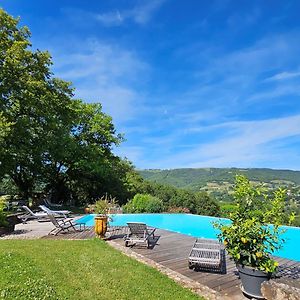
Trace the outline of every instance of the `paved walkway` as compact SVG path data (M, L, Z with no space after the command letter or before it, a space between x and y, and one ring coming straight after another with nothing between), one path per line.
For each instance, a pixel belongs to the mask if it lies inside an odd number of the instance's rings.
M47 235L54 227L54 225L50 222L38 222L34 220L33 221L29 221L25 224L22 223L15 225L15 231L11 234L0 237L0 240L15 239L37 239Z

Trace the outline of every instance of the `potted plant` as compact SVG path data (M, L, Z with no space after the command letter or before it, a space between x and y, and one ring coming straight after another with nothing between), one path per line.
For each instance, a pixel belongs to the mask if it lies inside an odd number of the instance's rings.
M6 219L6 214L4 210L5 206L4 201L0 199L0 237L3 233L4 235L7 231L7 228L9 224Z
M112 209L115 205L115 198L109 197L105 195L95 202L94 207L94 211L97 215L95 218L95 232L98 236L102 238L105 236L107 229L108 221L113 219L107 215L110 213L111 207Z
M213 225L220 230L218 237L221 242L223 242L228 253L235 262L239 273L242 285L242 290L247 296L258 298L263 298L260 290L262 282L269 280L272 274L276 269L278 264L271 256L273 252L281 248L284 241L280 236L283 232L280 226L286 217L284 210L286 191L283 189L278 189L271 196L261 187L255 187L245 176L237 175L234 194L236 209L230 215L230 223L222 221L216 222Z
M0 236L7 233L12 232L14 229L14 223L13 223L9 220L8 219L7 212L5 212L5 208L6 206L4 200L0 199Z

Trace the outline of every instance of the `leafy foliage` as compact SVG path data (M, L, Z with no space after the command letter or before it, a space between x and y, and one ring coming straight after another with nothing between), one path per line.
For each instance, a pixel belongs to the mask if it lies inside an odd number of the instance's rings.
M230 214L234 212L236 208L236 205L232 203L222 203L220 207L220 216L222 217L226 217L230 216Z
M3 199L0 199L0 227L4 227L8 225L8 223L6 219L6 213L5 210L4 212L5 204Z
M167 212L170 208L174 209L176 207L182 208L184 210L196 214L208 215L215 216L219 216L219 206L217 202L210 196L206 192L202 192L194 193L194 192L182 189L178 189L174 187L166 185L155 183L148 181L144 181L140 188L141 192L157 197L163 201L164 207Z
M267 194L263 188L258 187L254 187L246 177L241 175L237 175L234 195L236 208L230 215L231 224L224 224L222 222L217 222L213 225L220 230L219 238L225 245L230 256L239 264L252 267L268 273L274 272L278 264L270 256L274 251L279 249L284 241L280 236L283 231L280 226L284 220L284 206L286 194L286 190L279 189L271 196ZM274 226L267 226L270 222Z
M94 201L106 193L116 196L122 204L135 193L134 181L139 181L138 176L129 162L121 159L112 153L112 148L120 144L123 140L122 135L117 134L111 117L104 113L100 104L95 103L89 104L73 98L73 88L70 83L54 77L50 69L52 62L49 52L33 51L29 40L31 31L26 27L19 27L19 21L0 9L0 165L0 180L9 177L18 189L21 196L25 199L31 198L37 193L50 194L52 203L70 201L74 204L81 204Z
M131 200L125 205L123 207L124 212L131 213L158 213L163 211L163 202L159 198L152 196L148 194L136 194L132 200Z
M169 207L168 210L169 213L190 213L189 209L188 208L180 207Z
M110 211L110 210L116 207L116 202L115 198L110 197L106 195L104 196L103 196L98 200L97 200L93 206L93 211L98 214L105 215L111 212Z

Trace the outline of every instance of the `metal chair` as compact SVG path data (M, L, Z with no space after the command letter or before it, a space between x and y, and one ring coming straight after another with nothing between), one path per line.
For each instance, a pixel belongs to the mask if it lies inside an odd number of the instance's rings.
M128 247L131 243L132 245L139 244L146 244L148 249L150 245L150 238L155 238L154 233L156 229L157 228L148 227L145 223L133 222L128 222L127 224L129 228L130 232L124 238L125 242L125 246Z
M217 240L211 239L196 239L196 240L190 252L188 260L188 265L190 269L203 269L215 271L221 271L222 265L222 253L221 253L224 249L221 244Z
M50 231L49 234L56 235L61 232L78 231L82 231L82 226L84 231L85 229L85 223L74 223L73 220L57 220L57 217L56 219L54 214L48 213L49 218L55 227L55 228ZM79 226L79 230L77 230L76 226Z

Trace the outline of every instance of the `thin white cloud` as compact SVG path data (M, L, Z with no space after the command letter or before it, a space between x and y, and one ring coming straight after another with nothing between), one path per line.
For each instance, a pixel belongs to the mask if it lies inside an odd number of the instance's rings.
M250 26L254 24L258 21L262 14L261 9L260 11L259 7L255 7L251 12L247 11L247 12L243 14L239 13L241 12L232 14L227 20L227 24L231 27L231 30L243 30L246 26Z
M138 24L142 25L147 23L152 17L155 12L161 7L165 0L153 0L149 1L144 1L143 3L136 6L131 9L118 10L105 13L101 13L94 15L95 19L101 23L106 26L118 26L128 20L131 20Z
M101 22L102 23L106 26L119 26L124 20L124 13L122 17L121 14L118 9L117 11L107 13L94 15L94 16L96 20Z
M143 148L138 146L129 146L123 145L122 147L118 147L113 150L114 153L119 156L123 158L127 157L130 161L134 162L143 160L144 154Z
M88 39L82 43L82 46L77 48L75 52L66 54L59 57L57 63L56 68L60 73L61 77L69 78L73 80L78 79L89 78L95 76L94 80L98 78L100 84L106 83L120 79L124 80L124 78L134 81L139 79L140 73L148 68L147 64L140 60L134 52L120 47L116 45L105 43L95 39Z
M226 46L218 46L215 40L210 44L209 40L194 49L188 49L188 53L177 51L177 59L182 59L183 63L190 61L192 65L181 84L179 93L174 86L174 81L166 79L157 85L147 86L145 94L149 95L147 100L140 92L139 82L144 80L150 68L134 51L102 41L77 41L76 50L66 52L65 56L58 57L61 62L57 75L66 79L74 80L77 88L77 95L88 101L99 101L103 103L104 110L113 116L116 123L127 126L126 134L133 138L118 150L136 163L140 167L158 168L216 166L257 166L264 162L283 161L290 150L282 151L285 145L284 139L289 138L299 140L300 116L286 118L270 119L261 121L229 122L247 115L248 120L252 118L256 110L260 109L261 116L270 115L272 102L267 100L286 95L299 95L298 86L291 81L284 82L288 79L297 78L300 74L294 70L299 70L295 60L300 50L299 31L263 37L250 46L226 52ZM148 23L164 1L147 1L142 5L126 10L116 10L100 14L91 13L92 23L97 18L98 22L106 26L117 26L129 21L140 24ZM267 85L263 79L267 74L274 74ZM291 70L289 66L294 66L293 73L284 70ZM293 153L289 157L297 158L297 154ZM157 66L158 74L163 66ZM262 100L258 108L256 100ZM130 118L133 122L125 123ZM286 96L285 101L290 101Z
M300 49L298 41L299 35L298 31L285 34L265 37L249 47L227 53L213 53L211 57L207 57L196 72L198 72L193 85L187 85L187 91L174 96L170 93L165 103L172 103L173 107L167 107L169 118L165 119L160 115L159 120L164 136L160 138L150 138L145 141L152 144L151 153L158 153L145 159L137 166L148 168L198 167L259 166L273 164L278 167L283 166L296 168L290 161L299 157L290 150L284 139L300 140L300 115L285 118L286 110L281 111L283 116L276 119L268 119L260 121L251 120L254 116L256 110L261 110L255 117L270 115L274 101L279 101L278 97L292 95L300 95L299 86L292 82L281 84L272 81L267 87L262 80L266 73L276 72L295 62L295 58ZM231 121L246 114L249 121ZM191 145L189 150L182 151L178 145L187 145ZM290 155L289 160L285 165L286 156ZM192 60L197 62L196 56L192 56ZM285 102L289 105L289 99L285 98ZM164 128L168 128L168 133L164 132ZM257 107L257 99L261 104ZM201 56L199 61L203 62L203 58ZM296 167L300 168L300 164Z
M296 136L300 136L300 115L297 115L289 117L256 121L246 121L232 122L217 124L221 132L225 131L227 136L214 141L203 144L198 144L192 149L171 155L162 161L148 162L148 167L154 168L157 167L163 168L184 167L205 167L212 166L217 167L240 166L254 166L265 160L269 162L276 157L282 160L284 156L282 153L279 154L275 146L269 147L273 143L278 143L284 145L285 138L291 138ZM216 130L216 124L210 128ZM289 153L286 153L287 158Z
M278 35L266 36L247 47L227 52L222 48L217 49L210 44L200 46L204 49L200 51L199 45L196 42L194 50L191 46L187 47L188 52L176 50L176 58L186 60L187 56L195 69L190 73L196 75L192 79L193 84L187 85L186 92L175 96L174 99L178 102L178 107L182 107L182 103L191 109L196 116L190 120L195 120L194 124L190 123L192 128L202 130L202 123L198 127L197 120L197 115L202 116L205 111L208 116L210 111L215 112L211 116L211 122L215 119L228 120L235 116L238 116L246 111L257 111L257 101L261 101L260 113L269 113L272 108L269 106L276 102L283 101L283 96L296 96L300 95L299 88L299 83L291 81L287 82L283 82L283 78L296 78L296 71L288 74L283 71L280 76L277 76L278 81L272 80L267 85L263 79L266 73L272 73L286 69L286 65L294 65L297 70L300 70L295 63L295 59L300 51L300 45L298 42L300 36L300 32L295 31ZM285 98L285 103L288 104L290 100ZM212 49L212 51L206 51L206 49ZM200 116L198 122L202 122Z
M76 47L74 44L74 50L67 53L61 53L61 49L54 51L55 71L56 75L64 79L73 81L76 87L75 96L90 102L101 102L103 106L104 111L113 116L114 120L118 124L133 117L137 111L139 105L142 105L143 96L138 91L138 87L149 71L149 66L137 57L135 52L94 39L90 39L85 41L77 42Z
M283 80L290 79L297 77L300 77L300 72L282 72L277 74L276 74L273 76L266 79L265 81L279 81Z
M271 100L276 100L276 98L284 96L293 95L300 96L299 83L294 83L296 84L283 85L275 87L273 87L267 91L260 92L256 92L248 98L247 97L247 102L253 102L253 103L259 100L262 101L266 102L266 100L273 99Z

